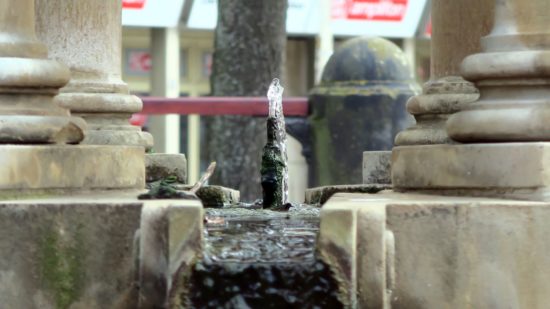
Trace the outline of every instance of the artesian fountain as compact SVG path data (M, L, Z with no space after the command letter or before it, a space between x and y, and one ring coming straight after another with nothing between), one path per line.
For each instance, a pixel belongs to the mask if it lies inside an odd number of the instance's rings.
M274 79L268 91L269 113L267 120L267 134L268 140L262 156L261 183L263 190L263 203L227 205L222 208L205 208L204 247L201 257L193 267L186 281L188 287L182 295L182 302L193 308L339 308L344 307L338 298L338 285L329 268L316 254L315 245L319 228L319 207L304 205L293 205L288 202L288 174L286 148L286 136L282 102L283 88L278 79Z
M126 124L126 117L142 108L138 98L131 96L120 78L120 1L0 0L0 39L0 154L2 161L0 177L0 298L3 308L463 308L547 308L550 301L548 280L550 265L549 143L550 17L547 0L432 0L432 79L407 107L419 122L400 137L391 154L391 189L374 194L338 193L322 206L290 205L286 199L284 141L280 85L275 81L269 96L272 103L262 181L264 196L263 203L245 204L228 203L223 208L207 209L191 194L181 194L182 199L137 200L145 185L145 149L149 144L148 135ZM355 63L396 64L352 49L341 64L335 64L335 74L346 68L373 69ZM340 77L333 79L336 93L321 88L327 95L337 95L350 114L358 107L358 92L342 92ZM170 178L156 186L163 193L185 192ZM388 81L385 75L366 94L378 97ZM347 74L358 87L373 81L360 74ZM320 147L334 143L318 139ZM326 166L334 167L333 161L321 161Z

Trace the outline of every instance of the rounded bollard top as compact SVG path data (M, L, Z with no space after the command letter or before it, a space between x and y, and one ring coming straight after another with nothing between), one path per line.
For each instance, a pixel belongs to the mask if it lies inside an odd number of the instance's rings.
M404 87L416 92L418 86L415 80L409 63L403 51L391 41L381 38L360 37L349 40L336 50L329 60L324 68L320 84L313 91L314 94L326 94L331 93L343 88L353 87L357 90L361 88L383 87L386 86L400 88Z

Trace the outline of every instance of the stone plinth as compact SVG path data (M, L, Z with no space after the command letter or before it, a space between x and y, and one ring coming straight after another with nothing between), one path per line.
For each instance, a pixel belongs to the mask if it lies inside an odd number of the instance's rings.
M37 0L36 4L37 30L39 38L46 43L50 51L50 57L68 65L71 71L71 79L68 85L61 89L61 94L56 97L56 102L87 121L88 127L84 143L100 145L127 145L151 147L153 142L152 137L149 133L144 132L138 127L130 125L128 120L132 114L141 111L142 103L140 99L128 93L128 87L121 79L121 4L119 0L88 1L84 0L67 1L61 0Z
M66 192L96 189L140 189L145 186L144 153L142 147L130 146L119 147L109 146L77 145L66 146L60 145L41 146L37 145L2 145L0 149L0 156L2 164L0 166L0 190L0 194L11 195L34 194L38 191L48 191L52 190Z
M182 281L189 266L200 251L202 232L202 206L196 201L156 201L143 203L128 197L105 198L106 194L66 198L54 198L31 201L10 202L0 203L0 285L0 297L4 308L114 308L121 309L178 307Z
M182 183L187 183L187 161L184 154L158 154L145 154L146 180L147 182L151 182L161 180L170 177L176 177L177 182Z
M439 145L434 145L426 147L416 146L395 147L393 152L392 179L393 186L397 190L423 190L435 193L455 195L467 195L498 196L534 200L550 200L549 188L550 184L550 143L502 143L498 144Z
M391 189L391 185L387 184L374 184L369 184L347 185L342 185L324 186L320 187L310 188L305 191L305 204L315 204L322 205L328 200L336 193L368 193L372 194L377 193L383 190Z
M407 103L407 110L416 118L416 124L410 128L397 134L395 145L418 145L452 143L445 129L445 123L450 115L462 109L462 106L475 101L479 97L479 93L472 83L462 79L460 72L460 65L464 58L481 50L480 38L488 33L492 25L493 8L495 4L491 1L467 0L432 0L431 5L431 19L432 23L430 80L423 87L422 94L411 98Z
M501 142L546 141L550 140L550 122L548 118L550 111L550 32L550 20L550 4L545 0L496 0L494 28L490 34L482 39L483 52L467 57L462 64L462 73L465 79L475 82L481 93L480 99L452 116L447 123L447 131L452 139L462 142Z
M25 144L33 144L56 143L60 144L80 142L84 137L85 122L81 118L71 117L68 110L57 105L52 99L69 80L69 71L66 66L58 62L46 59L48 52L45 46L36 39L34 20L34 0L13 1L7 0L0 0L0 144L10 143Z
M347 301L358 308L546 308L550 300L548 280L550 273L550 257L546 254L550 244L550 227L547 223L550 219L550 204L546 203L477 198L442 197L413 194L401 194L385 191L374 195L354 194L338 194L327 202L321 212L321 227L318 250L340 278Z
M190 269L198 255L202 253L203 217L203 208L200 202L196 200L157 200L144 203L141 217L139 265L140 298L138 308L180 308L181 304L180 294L185 294L186 282Z

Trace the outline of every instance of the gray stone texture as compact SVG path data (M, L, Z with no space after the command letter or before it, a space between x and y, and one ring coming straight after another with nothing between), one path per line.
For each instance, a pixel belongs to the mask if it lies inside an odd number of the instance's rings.
M465 106L478 99L479 93L472 83L465 80L461 77L460 66L464 58L481 50L480 38L488 33L492 26L494 1L464 0L432 0L431 5L431 13L432 31L431 38L430 79L424 86L421 94L410 99L407 103L407 110L416 118L416 124L406 130L399 133L396 138L395 145L417 145L453 143L445 129L445 123L450 115L460 110Z
M441 194L458 195L478 195L498 197L508 197L533 200L549 200L548 188L550 184L549 166L550 158L550 143L508 143L418 146L403 146L394 148L392 163L392 179L393 187L397 190L423 190Z
M146 181L151 182L161 180L171 176L176 178L178 183L187 183L187 161L184 154L158 154L154 153L152 154L146 154L145 157Z
M210 207L217 208L222 207L225 205L236 204L240 202L240 191L220 186L210 185L205 185L197 190L196 195L201 201L202 205L205 207ZM176 186L176 188L183 190L189 190L193 187L190 185L186 185L184 186Z
M318 250L342 281L342 290L347 302L358 308L546 308L550 298L547 287L550 274L550 258L546 253L550 245L549 231L550 207L549 203L477 198L443 197L424 195L383 192L376 195L352 194L339 194L330 199L321 210L321 227Z
M34 0L13 1L1 0L0 8L0 43L0 144L52 144L79 143L84 137L85 123L83 119L70 116L69 110L58 106L54 101L54 97L58 92L69 80L69 70L63 63L48 59L48 52L47 47L36 39L34 24Z
M307 189L305 193L305 199L304 203L309 204L317 204L322 205L333 195L337 193L369 193L374 194L387 189L391 189L391 185L385 184L372 184L344 185L340 185L326 186L311 188Z
M137 270L135 266L134 253L137 249L134 242L135 233L139 228L141 207L139 203L119 203L108 204L96 203L60 204L39 202L35 203L0 204L0 297L4 308L104 308L116 308L115 303L131 301L137 282Z
M88 308L92 309L113 308L120 309L177 307L182 289L182 281L189 266L200 251L202 232L202 207L198 201L161 201L143 202L117 197L105 200L102 195L91 195L79 198L52 198L33 201L8 202L0 203L0 296L3 308ZM113 195L105 192L104 196Z
M367 151L363 153L363 184L391 184L391 163L392 151Z
M127 145L151 148L153 141L152 136L138 127L130 125L129 120L132 114L142 111L142 101L137 97L129 94L128 86L121 79L122 36L121 11L122 7L119 0L88 1L84 0L65 1L61 0L36 0L36 27L38 36L48 47L50 57L68 65L71 71L71 78L68 84L61 89L61 94L55 98L56 103L86 120L88 126L83 143L95 145Z
M32 191L20 191L24 190L64 190L68 192L72 190L123 189L142 189L145 185L145 170L143 164L144 151L142 147L122 146L118 147L108 146L76 145L72 146L56 145L2 145L0 149L0 156L2 160L0 167L0 190L6 192L19 190L20 194L33 194Z
M464 78L475 83L480 91L480 100L466 106L459 112L450 117L447 123L447 132L452 139L464 143L517 142L548 141L550 137L550 123L547 118L550 111L550 52L550 27L549 3L545 0L495 0L494 27L490 34L480 40L483 47L481 52L467 57L462 63L461 71Z
M344 43L330 58L323 72L322 81L311 91L310 98L311 115L308 119L311 124L313 135L313 162L310 168L312 186L334 185L350 183L357 184L362 182L362 173L361 164L363 151L391 150L396 134L412 123L412 117L406 113L405 102L419 91L418 87L413 77L411 68L405 55L394 43L381 38L355 38Z
M198 254L202 253L203 211L201 203L195 200L186 200L185 202L170 200L145 201L142 212L140 232L139 275L140 289L139 308L179 308L183 305L180 298L185 292L188 273Z

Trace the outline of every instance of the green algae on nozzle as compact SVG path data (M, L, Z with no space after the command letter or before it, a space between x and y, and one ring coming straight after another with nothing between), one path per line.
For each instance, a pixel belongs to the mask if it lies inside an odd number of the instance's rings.
M284 89L280 84L279 80L276 78L272 81L267 94L269 102L269 114L267 120L267 144L264 146L260 174L261 172L261 183L263 191L263 207L276 210L284 210L288 197L288 174L286 144L286 134L284 117L282 105L282 96Z

